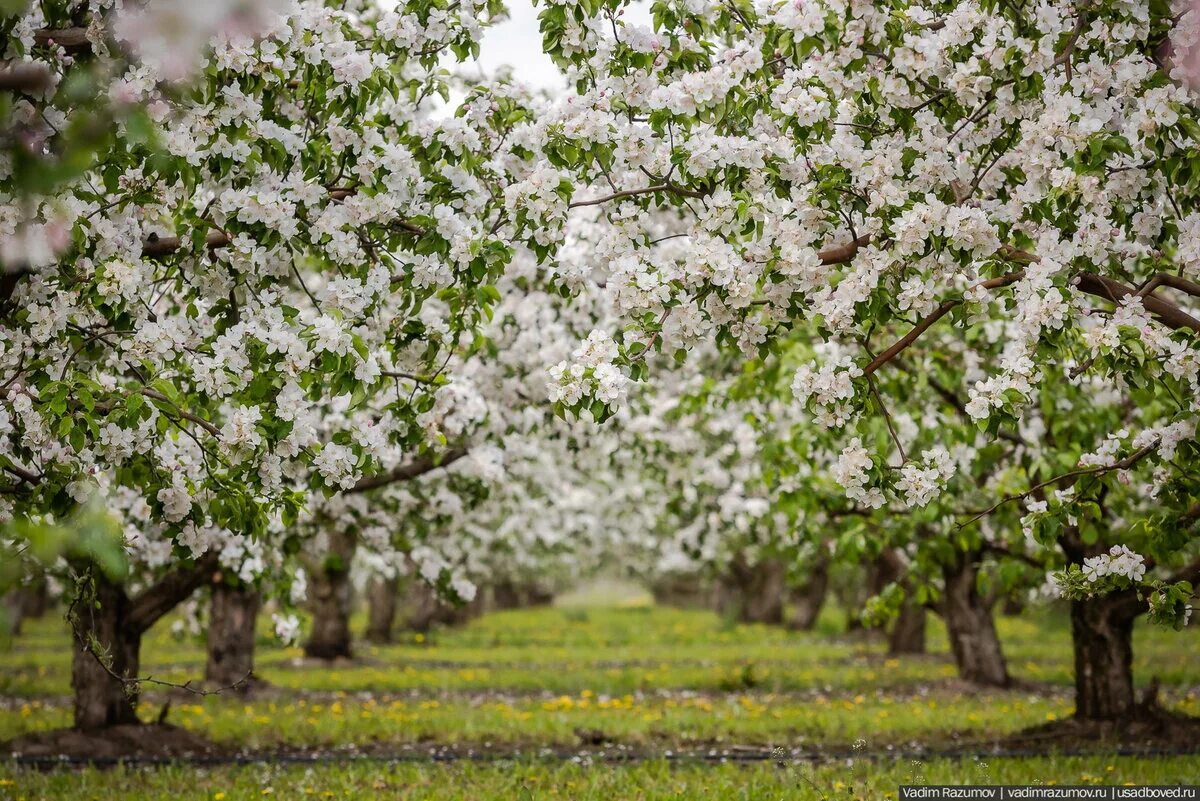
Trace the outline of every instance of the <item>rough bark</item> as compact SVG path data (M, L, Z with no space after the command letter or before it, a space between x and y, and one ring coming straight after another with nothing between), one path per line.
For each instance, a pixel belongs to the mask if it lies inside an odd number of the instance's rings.
M93 730L115 725L139 723L136 712L138 696L137 678L142 635L160 618L183 601L210 577L216 562L216 553L209 553L194 564L178 566L132 599L122 586L108 579L100 569L86 565L77 566L81 573L90 575L91 595L76 605L74 626L76 639L72 669L75 728L83 730Z
M1113 720L1127 717L1136 712L1132 668L1132 633L1134 621L1140 609L1134 612L1121 594L1071 602L1071 621L1075 661L1076 717L1091 720Z
M332 530L326 533L328 549L321 564L310 574L309 597L313 617L311 635L304 648L307 657L324 659L351 658L352 654L350 623L353 600L353 589L350 579L350 568L357 545L357 539L353 532Z
M827 560L823 559L815 563L806 583L790 592L793 605L792 612L788 620L788 626L795 630L810 631L815 627L826 599L829 583L829 568Z
M741 555L732 561L726 573L720 578L718 608L722 615L733 617L744 623L782 624L786 571L784 564L778 560L768 559L753 563L749 563Z
M1004 687L1010 684L1006 663L997 634L991 609L978 592L977 579L977 553L959 553L954 561L943 567L944 597L941 609L960 678L980 685Z
M261 595L255 588L241 584L232 585L220 580L213 584L207 644L206 680L223 687L247 688L253 672L255 647L255 623L261 603Z
M368 624L365 636L369 641L382 644L391 642L397 612L398 578L375 577L370 582L367 589L368 605Z

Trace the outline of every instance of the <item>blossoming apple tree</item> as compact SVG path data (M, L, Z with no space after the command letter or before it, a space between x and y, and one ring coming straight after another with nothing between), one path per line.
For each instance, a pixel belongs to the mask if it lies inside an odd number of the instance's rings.
M1161 622L1183 624L1200 566L1195 553L1197 334L1195 265L1200 234L1195 155L1200 129L1189 65L1198 21L1190 5L1046 2L1018 6L988 2L657 2L649 28L623 22L621 2L546 3L540 18L546 47L571 76L575 90L541 123L551 167L574 181L576 192L620 221L621 235L610 245L622 271L610 284L627 322L609 346L556 373L572 411L604 417L613 411L605 392L612 369L642 377L648 348L685 354L700 339L713 340L757 358L774 358L790 331L807 330L836 345L794 371L794 410L839 442L834 474L850 500L869 509L934 499L958 471L938 427L925 425L923 407L909 411L919 428L907 445L879 433L878 417L931 396L913 390L944 369L951 395L990 442L1040 416L1057 459L1029 458L978 513L957 517L957 528L1023 504L1031 537L1066 556L1058 584L1073 600L1080 716L1107 719L1134 712L1129 652L1131 621L1147 609ZM1098 376L1124 399L1119 411L1091 407L1082 392ZM544 207L536 235L553 240L569 202ZM1124 550L1101 554L1136 538L1148 571L1133 570ZM986 338L981 363L954 365L961 348ZM665 208L676 212L679 225L666 233L654 229Z
M144 569L141 582L121 586L85 559L69 566L77 582L76 724L86 729L135 719L138 643L144 630L224 567L237 581L250 581L295 548L293 525L310 497L353 488L393 473L417 473L440 465L448 445L427 439L418 418L438 402L422 381L436 376L461 337L467 340L498 297L493 285L510 255L504 187L527 177L533 152L505 136L525 119L524 105L504 87L478 87L453 109L432 113L450 86L441 60L467 57L497 6L485 3L411 3L390 11L308 2L271 7L254 29L218 24L212 46L181 67L160 37L177 20L154 17L156 7L207 15L207 4L167 4L126 12L86 4L45 17L40 5L4 23L11 56L50 73L49 83L14 94L11 107L28 145L5 163L2 220L38 248L6 250L0 353L2 509L12 522L63 520L90 502L123 513L128 554ZM95 157L58 182L26 181L31 169L59 154L59 138L100 102L126 112L96 131ZM100 83L99 97L70 90L82 74ZM421 311L431 303L442 309L434 326ZM347 411L331 425L321 418L333 407ZM192 82L173 82L179 69L198 75Z

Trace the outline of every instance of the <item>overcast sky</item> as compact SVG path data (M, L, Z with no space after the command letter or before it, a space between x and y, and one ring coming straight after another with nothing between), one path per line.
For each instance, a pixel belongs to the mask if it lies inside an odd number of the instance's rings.
M549 58L543 53L537 18L539 8L535 8L530 0L510 0L507 4L510 17L506 22L493 26L487 30L482 40L479 63L486 76L494 75L498 68L505 65L511 66L518 81L537 88L554 88L563 86L562 76ZM648 25L650 0L635 0L625 11L624 18L631 22Z

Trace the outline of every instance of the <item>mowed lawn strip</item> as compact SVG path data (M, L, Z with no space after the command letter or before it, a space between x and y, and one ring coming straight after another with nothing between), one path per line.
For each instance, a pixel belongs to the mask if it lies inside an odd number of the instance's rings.
M878 638L846 637L839 630L845 615L828 609L815 633L790 632L777 627L728 625L712 613L658 608L574 609L543 608L489 615L460 628L425 634L400 633L401 642L388 646L358 645L358 661L331 664L303 660L299 648L282 648L263 632L257 657L259 675L283 689L374 692L507 690L575 694L585 689L615 695L660 689L687 689L722 692L861 691L912 688L954 677L955 671L940 623L931 617L929 656L890 659ZM61 619L36 620L0 659L0 696L11 698L53 697L70 693L70 639ZM1019 618L997 618L1013 676L1027 681L1069 687L1073 676L1068 625L1063 615L1042 610ZM1193 656L1200 648L1200 637L1193 629L1178 633L1139 624L1135 634L1135 676L1140 685L1157 676L1164 686L1184 689L1200 686L1200 669ZM150 633L143 648L142 673L178 683L202 675L204 657L202 642L172 636L169 621Z
M1195 758L1057 757L1028 759L860 761L813 765L793 762L734 765L669 764L661 761L615 766L532 761L524 762L433 764L363 762L319 766L277 765L207 768L176 766L151 769L117 769L44 772L14 769L0 764L0 798L28 801L59 799L121 799L125 801L258 801L265 799L386 799L402 801L477 801L481 799L568 799L572 801L732 799L755 801L895 800L900 784L1171 784L1196 781Z
M799 699L768 694L663 697L603 696L586 690L578 695L536 700L469 699L364 699L352 696L318 700L243 701L231 696L212 696L172 704L168 720L230 749L281 750L304 748L354 748L387 754L388 746L425 745L477 746L501 750L553 747L572 748L582 744L611 743L663 751L711 744L803 747L818 750L838 750L854 747L876 751L892 746L956 748L972 742L987 743L1034 725L1067 717L1073 707L1069 695L1037 696L1019 692L934 691L926 697L891 697L880 694ZM71 725L70 707L33 701L0 711L0 739ZM1172 702L1176 710L1200 714L1200 698L1189 696ZM141 711L143 719L155 719L161 706L144 702Z

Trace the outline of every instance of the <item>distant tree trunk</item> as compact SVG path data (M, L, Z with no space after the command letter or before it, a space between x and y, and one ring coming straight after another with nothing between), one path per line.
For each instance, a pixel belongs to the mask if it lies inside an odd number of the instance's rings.
M232 585L218 579L212 586L211 610L207 640L206 681L228 688L240 682L239 689L248 689L254 666L256 618L261 605L261 595L255 588L239 583Z
M3 598L4 614L3 621L9 635L15 637L20 635L25 614L25 606L21 591L21 589L9 591Z
M509 579L504 579L493 584L491 588L492 607L498 611L518 609L524 605L522 595L515 582Z
M922 654L926 652L926 610L912 595L910 583L905 577L906 565L894 548L884 549L874 564L868 579L869 590L872 595L878 595L892 583L898 583L903 588L905 595L898 614L888 634L888 652L893 655L908 654Z
M533 608L546 606L552 604L556 594L551 590L535 582L526 586L523 591L523 603L526 608Z
M1132 633L1134 621L1142 608L1123 593L1071 602L1072 635L1075 661L1076 717L1091 720L1114 720L1128 717L1136 712L1132 668Z
M391 642L397 609L397 598L399 585L398 578L394 577L375 577L369 582L367 591L368 601L368 623L366 636L369 641L382 644Z
M482 614L487 606L485 593L477 593L476 597L469 603L457 605L443 601L434 589L423 581L416 579L411 583L405 601L405 627L409 630L422 633L427 632L435 625L444 626L460 625Z
M794 630L811 631L816 625L827 596L829 581L828 558L822 558L815 563L806 583L792 591L791 596L794 605L791 617L788 621L788 626Z
M1021 615L1025 610L1025 603L1022 599L1015 595L1010 594L1005 597L1002 607L1002 614L1007 617L1012 617Z
M924 607L911 598L906 598L888 636L888 653L892 655L913 654L924 654L926 650L926 611Z
M307 657L321 659L350 658L352 654L350 623L353 599L353 590L350 579L350 569L358 541L352 531L330 529L326 534L328 549L320 565L311 573L309 595L311 610L313 616L311 636L303 648Z
M405 627L409 630L421 633L427 632L436 621L440 602L435 591L418 577L411 582L406 593L405 602Z
M209 578L217 563L216 553L210 552L195 563L174 568L134 598L129 597L123 586L108 579L100 568L81 563L76 568L91 575L90 587L94 594L77 604L74 625L76 639L72 667L72 683L74 694L74 721L76 729L95 730L115 725L140 723L137 716L138 685L130 680L138 676L141 637L154 623L188 597Z
M723 615L731 616L745 623L782 624L786 569L780 560L768 559L752 564L746 562L743 557L738 556L730 564L725 574L720 578L719 609Z
M978 553L966 553L958 552L953 562L943 566L944 596L942 611L951 647L960 677L967 681L982 685L1004 687L1010 684L1006 663L997 634L991 609L978 592L977 579Z

